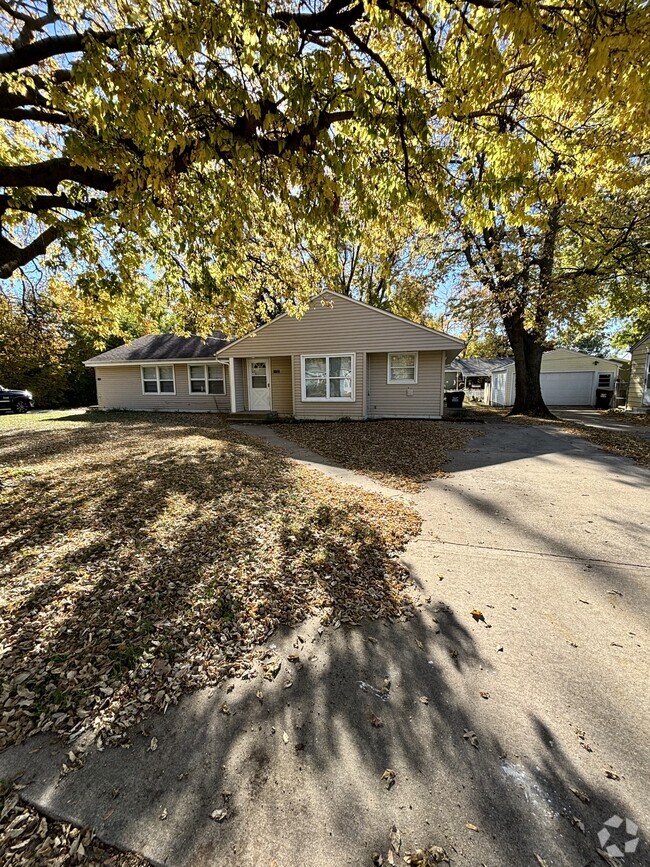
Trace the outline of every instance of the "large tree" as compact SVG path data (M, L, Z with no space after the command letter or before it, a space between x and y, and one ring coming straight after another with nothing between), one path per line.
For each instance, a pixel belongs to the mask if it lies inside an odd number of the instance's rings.
M617 295L628 300L648 270L650 251L647 242L650 225L648 121L643 94L649 83L650 20L645 4L626 4L626 26L613 15L601 19L592 7L596 31L580 31L580 12L586 14L590 4L567 4L567 26L573 21L575 59L563 75L558 69L558 53L542 56L534 46L494 39L491 27L481 48L472 40L457 39L455 47L459 63L455 85L447 83L455 97L440 106L438 116L448 144L445 226L441 245L465 299L483 305L486 317L499 315L516 361L515 413L549 415L540 390L541 355L559 327L582 317L595 300ZM467 84L464 100L458 98L463 81Z
M0 54L0 278L38 263L64 267L116 292L128 290L130 269L150 279L159 292L198 300L197 328L216 312L226 331L243 330L278 309L299 310L310 291L336 280L340 240L351 226L416 205L436 232L449 219L480 244L463 248L473 258L489 240L489 260L480 275L504 320L517 359L518 399L527 411L542 411L537 373L542 334L529 300L543 296L538 319L547 326L557 309L546 300L562 295L556 278L557 242L582 199L616 191L616 179L642 167L647 136L647 93L650 89L649 14L644 0L573 0L540 4L537 0L279 0L166 0L158 4L30 0L1 0L3 50ZM531 267L522 274L516 244L522 226ZM544 231L548 241L529 249ZM515 300L525 282L525 304Z
M337 0L321 4L267 3L242 0L112 4L102 2L57 4L56 0L9 0L0 4L4 50L0 55L0 117L3 121L0 145L0 278L44 254L56 240L68 244L89 224L100 225L108 218L147 241L152 227L182 226L182 240L173 252L183 255L205 232L206 205L227 241L251 231L269 199L284 206L289 221L320 224L336 214L342 180L355 177L354 156L363 137L382 151L382 136L388 141L373 170L380 187L392 167L388 139L398 138L402 172L408 173L406 109L413 120L419 100L417 88L399 71L392 72L397 34L419 82L429 58L430 25L418 3L362 3Z
M355 205L359 210L419 189L423 173L436 175L437 189L424 200L430 214L435 214L446 167L440 117L486 118L505 101L518 64L539 66L559 93L568 81L572 99L582 96L585 83L607 75L613 50L622 61L639 51L639 16L645 14L645 3L593 0L540 4L533 0L342 0L267 3L260 0L167 0L161 3L106 4L103 0L57 4L57 0L2 0L0 110L3 135L0 144L0 231L0 277L44 254L56 240L65 244L89 222L99 224L110 213L124 232L131 230L147 241L152 226L182 225L181 255L205 229L200 219L207 199L224 235L232 239L243 226L250 232L267 197L282 200L295 222L304 219L320 226L334 215L347 183L355 187ZM621 88L620 77L615 82L631 116L639 98ZM635 66L633 86L643 87L645 70ZM505 93L494 94L495 81L504 83Z

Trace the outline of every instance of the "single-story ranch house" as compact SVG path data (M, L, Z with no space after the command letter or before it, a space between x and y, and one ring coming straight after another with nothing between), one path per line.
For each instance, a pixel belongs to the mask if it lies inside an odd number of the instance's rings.
M650 332L630 348L631 357L630 378L628 390L626 409L637 412L650 411Z
M569 349L556 349L544 353L542 358L540 380L543 399L547 405L595 406L597 389L614 389L618 374L624 362L593 356ZM495 406L512 406L515 398L515 369L514 360L508 359L505 363L492 369L489 389L486 388L485 402Z
M184 338L169 334L146 336L90 359L84 364L95 369L99 407L106 409L244 412L274 413L299 419L442 418L445 368L465 346L459 339L326 289L312 299L301 319L283 314L239 339L230 341L220 333L204 341L198 337Z

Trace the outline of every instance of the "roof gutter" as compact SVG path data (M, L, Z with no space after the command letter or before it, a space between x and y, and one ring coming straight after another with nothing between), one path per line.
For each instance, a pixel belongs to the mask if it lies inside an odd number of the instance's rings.
M95 362L91 359L83 362L83 366L90 367L137 366L157 364L181 364L212 363L220 363L226 366L229 362L228 359L221 359L214 356L197 356L199 357L181 358L148 358L136 360L104 361L99 361Z

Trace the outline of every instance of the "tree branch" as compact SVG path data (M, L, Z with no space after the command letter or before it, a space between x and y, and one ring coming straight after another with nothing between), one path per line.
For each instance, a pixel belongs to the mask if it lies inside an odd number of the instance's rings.
M76 165L68 158L54 158L41 163L13 166L8 165L0 166L0 186L9 187L39 187L47 189L55 193L59 184L65 181L73 181L106 192L112 192L116 187L116 181L110 174L94 169L86 169Z
M11 195L4 193L0 195L0 216L8 210L17 210L32 213L37 213L55 208L62 208L77 211L81 213L87 212L97 205L98 200L94 199L78 202L73 202L66 194L52 195L37 195L31 198L29 202L21 203L17 202Z
M0 107L0 119L3 119L18 122L26 120L42 123L59 124L69 124L69 118L63 113L40 108L4 108Z
M27 264L37 257L44 254L51 243L63 234L64 228L63 222L46 228L37 238L25 247L21 248L11 242L7 238L0 236L0 279L8 279L16 269Z
M43 60L64 54L83 52L88 45L94 42L115 47L120 36L142 33L142 28L126 28L121 30L111 31L86 31L82 33L74 33L48 37L17 47L11 51L0 54L0 73L15 72L38 63Z

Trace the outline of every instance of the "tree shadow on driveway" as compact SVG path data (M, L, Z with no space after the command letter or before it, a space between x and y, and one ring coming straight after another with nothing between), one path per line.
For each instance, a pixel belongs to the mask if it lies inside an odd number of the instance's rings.
M231 632L242 576L270 609L275 629L266 661L276 677L266 681L263 666L250 661L232 687L197 691L130 730L126 748L89 749L83 767L60 777L68 746L41 735L0 755L0 776L23 772L24 796L51 812L94 827L106 841L141 851L157 863L172 865L370 865L372 851L386 852L391 826L400 828L404 850L433 844L444 846L456 865L536 865L536 854L549 866L597 864L595 831L605 819L630 809L624 795L605 780L597 786L557 743L562 739L548 718L557 702L571 701L569 685L545 675L551 700L547 716L535 711L534 695L544 687L542 675L512 700L519 713L491 694L498 664L486 652L478 624L434 597L404 623L393 606L393 619L335 627L353 605L367 605L372 614L394 591L394 557L386 526L398 513L377 522L357 501L353 519L344 529L332 488L319 500L311 488L299 492L295 472L247 439L220 449L200 424L164 422L149 441L144 428L133 425L127 450L119 437L112 443L110 459L93 454L101 440L87 439L82 463L74 449L63 448L66 477L40 476L35 441L22 444L38 475L27 484L24 514L11 527L23 540L4 539L12 558L25 545L31 523L43 548L52 548L51 570L13 611L13 652L4 676L34 670L72 698L76 684L65 683L65 670L81 671L118 650L118 660L107 659L119 688L104 704L135 702L141 689L155 692L166 684L163 676L134 684L132 677L146 652L164 664L184 666L188 641L212 648L223 631ZM69 491L70 467L74 468L73 550L59 548L60 500ZM324 631L315 617L297 626L291 607L295 598L328 610ZM41 652L22 660L20 648L36 649L38 633L51 615L50 600L62 605ZM274 554L258 572L251 567L265 550L268 524L274 525ZM59 598L61 579L82 578L78 597ZM278 506L298 498L299 515L274 523ZM236 669L237 658L208 657L204 664ZM208 609L214 629L195 634ZM141 651L132 668L123 644ZM591 804L579 802L569 787L587 792ZM141 637L136 628L148 619L154 630ZM388 768L396 773L390 790L381 777ZM23 566L11 559L10 578L18 577ZM633 736L622 719L618 726L626 741ZM642 849L625 864L644 864ZM172 545L161 529L176 526ZM594 678L596 666L575 676ZM162 451L163 438L171 438L171 451ZM228 477L229 488L218 487L215 480ZM585 824L585 834L571 820L572 815ZM615 694L606 712L615 713Z
M131 748L89 753L84 768L57 780L60 748L50 748L41 737L32 742L31 767L24 776L25 795L50 811L93 826L104 840L142 852L156 863L172 865L282 865L371 864L371 853L381 851L386 857L389 831L394 824L401 832L404 851L430 845L444 846L454 864L535 865L537 854L550 866L597 863L595 834L612 814L625 815L625 805L603 787L595 791L554 741L554 733L534 715L529 721L537 746L531 755L505 755L504 741L482 713L488 702L468 694L465 678L491 668L451 609L435 603L423 606L409 623L373 623L319 632L317 620L278 633L272 654L282 658L282 667L273 681L264 680L261 668L254 679L234 682L232 689L203 690L183 699L179 706L146 721ZM10 770L18 771L26 753L14 750L8 755ZM389 790L381 777L387 768L395 771L395 783ZM584 805L569 789L587 792L592 802ZM625 863L643 865L641 853ZM477 733L479 748L473 746L468 732ZM151 752L151 737L157 738L157 749Z

